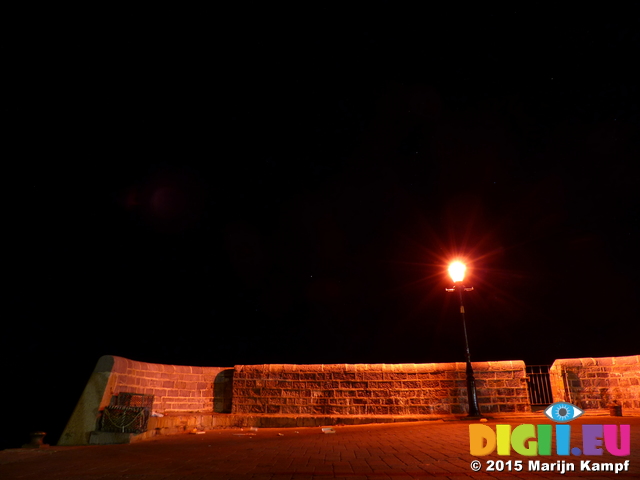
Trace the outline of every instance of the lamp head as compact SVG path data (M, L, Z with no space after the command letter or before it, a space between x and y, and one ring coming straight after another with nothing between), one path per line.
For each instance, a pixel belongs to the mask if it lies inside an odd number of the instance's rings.
M454 261L456 262L451 263L448 269L449 274L454 283L463 281L466 269L466 265L459 261Z

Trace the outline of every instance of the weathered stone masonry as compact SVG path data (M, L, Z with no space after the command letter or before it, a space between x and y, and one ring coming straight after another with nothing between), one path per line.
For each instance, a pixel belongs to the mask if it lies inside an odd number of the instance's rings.
M615 402L624 408L640 409L640 356L567 359L556 360L550 369L550 377L554 401L569 401L584 409L596 409L605 408Z
M227 372L232 373L232 369L220 367L204 367L156 364L131 360L120 357L107 355L100 358L85 388L59 441L59 445L81 445L89 443L91 434L96 428L99 416L106 406L110 405L114 397L123 392L150 395L154 395L153 410L165 414L175 414L196 412L209 413L230 411L230 398L224 398L225 384L229 383L231 379Z
M468 404L464 363L445 363L441 364L365 364L313 365L244 365L234 367L232 412L238 414L322 415L415 415L460 414L466 412ZM478 399L482 413L515 412L530 411L524 363L520 361L504 361L500 362L478 362L473 364L475 374Z
M242 365L231 368L151 364L112 356L103 356L99 360L59 441L59 445L81 445L91 443L102 410L121 392L154 395L153 410L166 416L150 418L149 431L138 437L151 436L158 432L176 433L190 426L228 426L233 425L280 426L280 420L296 419L287 426L312 425L316 421L328 422L370 415L371 421L387 421L395 415L409 416L463 414L468 411L465 363L423 364L252 365ZM640 356L556 360L549 371L554 401L569 401L585 409L602 409L616 401L625 409L640 409ZM473 362L479 406L482 413L517 413L530 411L524 362L520 361Z

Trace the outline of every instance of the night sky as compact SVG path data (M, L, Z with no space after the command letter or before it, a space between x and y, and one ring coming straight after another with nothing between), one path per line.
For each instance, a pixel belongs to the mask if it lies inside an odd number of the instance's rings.
M431 13L379 2L366 7L310 7L296 11L296 21L285 21L285 12L220 10L209 15L133 14L69 24L24 21L11 41L3 106L4 258L3 408L19 413L2 433L2 447L24 443L23 433L40 428L59 436L98 358L107 353L147 362L213 366L265 363L420 363L464 361L464 338L455 296L445 293L448 261L458 257L468 260L466 306L471 356L474 361L515 360L548 365L558 358L639 355L637 302L640 234L638 64L640 29L629 11L488 11Z

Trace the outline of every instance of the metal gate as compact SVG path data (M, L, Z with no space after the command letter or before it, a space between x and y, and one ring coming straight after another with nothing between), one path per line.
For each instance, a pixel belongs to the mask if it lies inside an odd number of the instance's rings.
M531 366L526 366L526 372L530 402L532 406L549 405L553 403L553 398L549 374L550 365L533 365Z

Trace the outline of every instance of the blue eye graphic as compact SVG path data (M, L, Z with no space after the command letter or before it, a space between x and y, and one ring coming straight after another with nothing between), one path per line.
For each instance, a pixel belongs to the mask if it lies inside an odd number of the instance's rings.
M584 411L572 404L565 402L556 402L545 409L544 414L550 419L556 422L562 423L574 420L582 415Z

